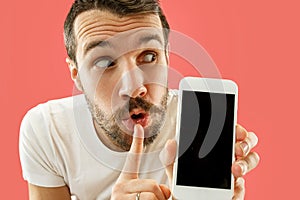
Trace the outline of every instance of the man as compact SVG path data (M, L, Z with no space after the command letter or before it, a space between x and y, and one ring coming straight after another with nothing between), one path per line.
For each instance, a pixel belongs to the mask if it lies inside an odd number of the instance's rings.
M22 122L20 134L20 157L22 165L24 178L28 181L30 200L45 199L63 200L72 198L83 199L143 199L168 199L171 195L170 186L172 178L172 167L175 159L176 143L173 139L175 133L177 92L167 89L168 43L169 26L157 1L151 0L126 1L122 0L76 0L73 5L66 19L64 28L65 40L68 56L66 60L70 70L71 76L76 86L84 94L68 98L50 101L44 104L39 105L28 112ZM235 195L232 199L244 199L244 181L241 177L249 171L257 166L259 159L258 154L249 151L257 144L257 138L254 133L248 132L241 126L237 126L236 156L237 160L232 167L232 171L235 177Z

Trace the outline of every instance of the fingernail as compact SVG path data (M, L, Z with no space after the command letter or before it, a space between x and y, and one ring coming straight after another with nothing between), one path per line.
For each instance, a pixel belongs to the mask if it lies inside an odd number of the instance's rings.
M134 131L133 136L137 138L143 138L144 137L143 132L143 128L140 124L136 124L134 127Z
M134 126L134 132L136 132L138 127L137 128L137 124L135 125Z
M248 143L244 141L240 143L240 146L245 156L246 155L247 155L250 149Z
M241 162L238 162L238 165L241 167L242 171L242 175L245 175L247 171L247 165L246 167L245 163Z

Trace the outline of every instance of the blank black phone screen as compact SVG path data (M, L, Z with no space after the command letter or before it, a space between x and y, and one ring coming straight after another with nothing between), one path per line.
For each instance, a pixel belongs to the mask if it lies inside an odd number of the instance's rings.
M199 187L203 187L225 189L231 189L231 171L232 159L234 123L235 99L235 94L227 94L192 91L186 91L184 90L182 94L181 117L180 125L179 148L178 160L177 179L176 181L177 185Z

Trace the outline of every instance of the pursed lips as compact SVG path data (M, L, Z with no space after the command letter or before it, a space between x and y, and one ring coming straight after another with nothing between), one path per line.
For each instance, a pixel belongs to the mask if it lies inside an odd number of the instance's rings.
M130 113L129 111L129 115L128 115L122 119L122 122L123 124L128 130L133 131L134 127L135 124L139 124L145 128L148 124L150 119L149 113L145 111L142 109L133 109Z

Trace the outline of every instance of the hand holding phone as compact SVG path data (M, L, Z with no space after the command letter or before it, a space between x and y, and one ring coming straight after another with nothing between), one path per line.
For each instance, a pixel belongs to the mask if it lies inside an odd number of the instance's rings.
M177 152L178 158L175 163L173 173L173 193L176 199L185 199L194 200L203 199L207 200L212 199L225 200L232 199L234 187L234 179L231 171L231 167L234 160L234 152L235 130L237 110L237 95L238 91L237 86L234 82L229 80L188 77L181 80L179 88L178 113L177 124L177 134L178 148Z

